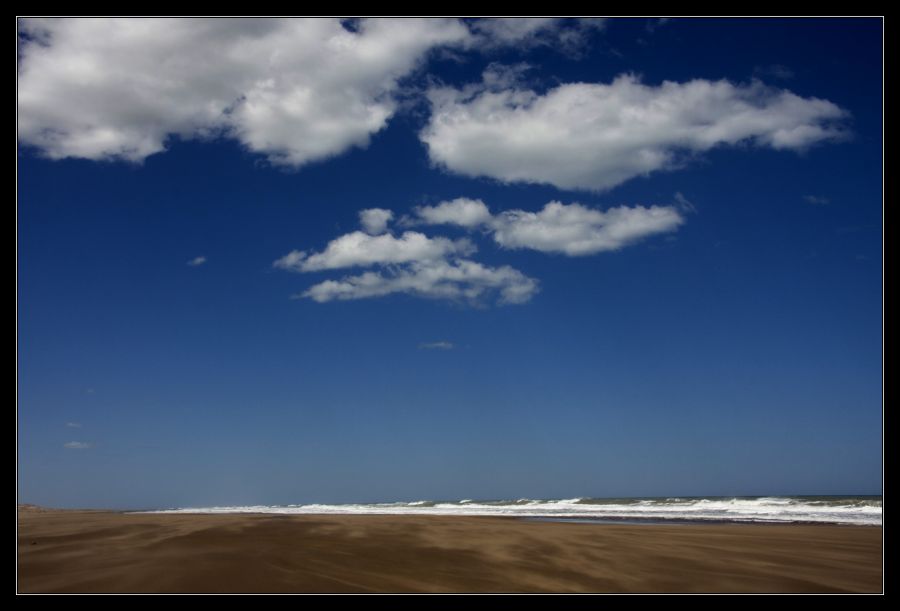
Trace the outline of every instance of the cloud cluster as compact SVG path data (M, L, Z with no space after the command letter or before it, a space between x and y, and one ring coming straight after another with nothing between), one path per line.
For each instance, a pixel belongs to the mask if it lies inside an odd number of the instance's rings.
M429 298L481 303L493 300L500 304L525 303L539 290L537 281L508 266L493 268L465 258L477 251L475 245L467 238L453 240L443 237L430 237L418 231L405 231L398 237L388 231L388 224L393 217L392 211L381 209L368 209L360 212L360 222L368 232L356 231L340 236L329 242L323 251L316 253L295 250L273 262L275 268L301 273L360 267L376 267L378 271L370 271L336 280L327 280L316 284L293 298L308 298L321 303L338 300L352 300L380 297L397 293Z
M366 145L399 109L408 88L404 83L435 50L492 52L504 48L551 47L565 53L577 53L606 23L602 20L528 18L520 19L21 19L18 91L18 136L48 157L140 161L165 149L171 138L231 138L276 164L297 167ZM608 83L565 83L541 92L523 83L528 64L489 65L480 82L460 87L432 87L426 92L433 112L419 135L433 164L463 175L515 182L550 184L562 189L606 190L635 177L679 167L697 155L718 147L742 145L794 151L847 136L847 112L827 100L808 98L755 81L745 84L700 79L647 85L627 73ZM365 267L360 274L320 282L299 295L319 302L377 297L394 293L476 302L523 303L538 292L538 281L509 266L490 267L470 259L476 250L472 240L430 236L411 227L453 226L490 237L498 247L582 256L619 249L656 234L675 231L695 206L678 192L673 205L618 207L603 210L553 200L537 211L515 209L492 213L482 200L461 198L417 208L397 221L393 210L372 207L359 212L360 229L335 238L320 252L293 250L273 263L276 268L302 273ZM767 70L778 78L789 76L787 69L777 65ZM207 263L205 255L186 262L193 268ZM809 195L809 203L828 203L824 198ZM661 26L662 21L647 23L648 30ZM391 223L406 230L393 233Z
M473 177L489 177L505 182L546 183L563 189L606 190L634 177L677 167L687 156L722 146L742 144L798 151L820 142L846 137L846 112L829 101L803 97L756 82L746 85L698 79L683 83L665 82L657 86L644 85L634 75L622 75L609 84L574 83L560 85L543 94L518 86L494 87L496 67L481 87L434 88L428 92L433 111L429 124L419 133L434 163L451 171Z
M360 222L372 232L355 231L335 238L319 253L294 250L272 263L276 268L299 273L358 267L378 267L376 271L321 282L294 296L322 302L380 297L399 292L420 297L480 303L494 299L499 305L528 302L539 290L538 281L509 266L490 267L468 259L477 249L470 240L428 236L418 231L405 231L398 237L389 231L388 224L394 216L390 210L370 209L360 212ZM548 202L540 211L508 210L493 215L483 200L457 198L431 206L419 206L399 221L403 225L451 225L490 234L496 244L505 249L528 249L571 256L581 256L619 249L651 235L673 231L684 222L676 206L619 207L601 211L575 203Z
M674 231L683 223L683 217L675 206L628 207L622 206L603 211L589 208L577 203L567 205L556 201L547 203L541 211L508 210L493 216L483 201L460 198L433 206L418 207L414 210L419 223L427 224L452 224L471 229L479 227L491 233L497 245L510 249L530 249L546 252L560 253L570 256L581 256L619 249L651 235Z
M372 134L382 129L394 111L398 80L412 71L430 49L440 45L463 43L472 35L460 21L436 19L395 20L377 19L349 23L332 19L63 19L59 20L23 20L22 28L29 41L21 49L19 84L19 137L53 158L123 159L139 161L164 149L169 136L188 138L222 135L233 137L275 162L295 166L336 155L353 146L365 146Z
M368 271L358 275L320 282L294 297L311 299L320 303L377 297L398 293L434 299L444 299L479 304L493 300L500 304L524 303L538 292L538 281L509 266L490 267L466 258L476 251L475 245L466 238L454 240L440 236L430 237L417 231L405 231L398 237L388 232L388 224L393 217L393 212L377 208L360 211L360 223L371 232L354 231L335 238L319 253L294 250L272 263L275 268L301 273L360 267L376 267L378 271Z
M397 110L400 81L421 66L431 51L441 48L488 50L515 45L519 49L540 44L561 48L583 45L590 32L604 28L603 20L529 18L468 20L446 19L22 19L18 90L18 138L52 158L120 159L138 161L165 149L168 139L229 137L278 164L296 167L366 145ZM634 75L622 75L610 83L567 83L541 93L516 83L523 66L503 69L491 64L481 84L428 90L433 115L420 135L434 163L463 175L491 177L506 182L544 183L570 189L605 190L641 174L678 167L687 157L716 147L740 144L795 150L846 136L846 112L827 100L803 97L756 82L744 85L701 79L644 86ZM375 221L365 229L376 234L380 225Z
M413 72L434 48L489 49L509 45L541 43L565 45L580 44L591 23L572 20L478 20L467 22L455 19L122 19L21 19L21 39L18 90L18 134L22 142L33 145L49 157L140 161L165 149L169 138L231 137L277 164L295 167L367 145L371 136L383 128L396 109L399 81Z

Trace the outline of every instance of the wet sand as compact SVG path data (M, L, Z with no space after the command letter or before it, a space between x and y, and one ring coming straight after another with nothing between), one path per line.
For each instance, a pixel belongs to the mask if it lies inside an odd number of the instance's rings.
M882 533L880 527L797 525L604 525L527 521L494 517L371 516L177 515L19 509L18 591L23 592L882 592Z

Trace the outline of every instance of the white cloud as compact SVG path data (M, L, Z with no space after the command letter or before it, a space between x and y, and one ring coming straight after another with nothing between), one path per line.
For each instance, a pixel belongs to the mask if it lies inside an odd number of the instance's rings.
M455 348L455 346L452 342L444 341L437 341L433 342L424 342L419 344L419 349L432 350L451 350Z
M469 44L473 35L461 21L440 19L364 19L347 28L337 19L123 19L21 20L20 25L27 38L20 50L18 90L18 131L21 141L35 146L51 158L123 159L137 162L165 149L169 137L198 138L226 135L279 164L296 166L335 155L355 146L366 146L371 135L383 128L394 111L398 80L413 71L431 48L446 44Z
M422 233L410 231L405 232L398 238L390 234L373 236L360 231L355 231L332 240L323 252L310 254L296 250L275 261L273 265L277 268L298 272L308 272L350 267L395 264L438 260L455 254L470 255L475 249L472 243L465 239L456 240L440 237L430 238Z
M413 210L422 223L431 224L451 224L470 228L487 223L491 220L491 213L483 201L459 197L450 201L446 201L434 206L420 206Z
M389 210L378 208L373 208L359 211L360 222L366 232L373 235L384 233L387 229L388 224L393 218L393 212Z
M433 111L429 124L419 133L434 163L462 175L491 177L504 182L547 183L563 189L606 190L634 177L677 167L688 154L707 151L715 147L742 144L779 149L800 150L820 142L839 139L848 134L843 123L848 114L833 103L818 98L802 98L786 90L770 88L758 82L745 85L699 79L683 83L667 82L657 86L644 85L634 75L622 75L609 84L574 83L561 85L542 94L523 87L496 87L488 83L476 88L434 88L428 92Z
M525 248L548 252L557 252L572 256L580 256L616 250L650 235L673 231L684 221L674 207L618 207L603 211L591 209L578 204L565 205L559 202L550 202L538 213L519 210L510 210L497 215L492 223L495 242L506 248Z
M305 297L321 303L337 300L351 300L380 297L396 293L408 294L420 297L480 303L494 297L499 304L517 304L529 301L539 290L537 281L508 266L492 268L473 261L459 259L454 261L440 260L411 262L407 265L388 268L381 272L367 272L361 275L345 277L339 280L327 280L315 285L296 297Z
M63 447L67 449L80 450L88 449L93 447L93 444L85 442L75 441L71 441L64 444Z
M188 266L196 267L205 264L207 261L207 257L203 256L198 256L186 262Z
M550 202L537 212L530 212L518 209L505 211L493 216L483 201L460 198L431 207L415 208L419 221L426 224L456 224L470 229L478 227L491 231L495 242L505 248L516 249L525 248L547 252L557 252L572 256L580 256L615 250L652 235L676 230L684 221L676 206L627 207L623 206L603 211L592 209L577 203L567 205L560 202ZM680 206L690 205L679 192L675 197Z
M66 422L65 425L68 428L81 428L81 423L75 422Z

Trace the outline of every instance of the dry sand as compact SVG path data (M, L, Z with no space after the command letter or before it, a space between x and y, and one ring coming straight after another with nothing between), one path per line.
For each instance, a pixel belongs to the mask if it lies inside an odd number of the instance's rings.
M880 527L769 525L659 525L645 526L540 522L498 518L417 516L304 516L135 514L19 508L18 588L20 592L882 592L882 533Z

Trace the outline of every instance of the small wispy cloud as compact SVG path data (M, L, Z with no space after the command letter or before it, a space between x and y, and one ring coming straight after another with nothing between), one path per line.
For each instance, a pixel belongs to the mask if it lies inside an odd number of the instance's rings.
M652 33L661 27L667 24L673 20L670 18L654 18L647 21L645 28L648 33Z
M437 341L433 342L426 342L418 344L419 349L430 350L451 350L455 348L455 346L452 342L444 341Z
M676 192L674 196L674 200L677 206L682 212L687 213L695 213L697 210L695 205L689 200L680 192Z
M203 256L198 256L186 262L188 266L196 267L205 264L207 261L207 257Z
M810 204L817 205L826 205L830 203L829 199L824 197L812 195L804 195L803 198L804 201Z
M83 450L92 448L93 444L85 442L75 441L71 441L64 444L63 447L67 449L78 450Z
M81 428L83 424L76 422L66 422L65 425L68 428Z
M786 66L777 64L766 66L758 66L754 68L754 74L759 77L770 77L779 80L789 80L795 77L793 70Z

